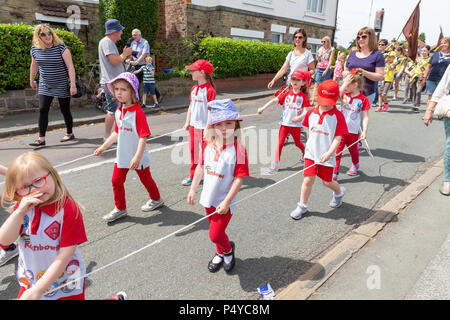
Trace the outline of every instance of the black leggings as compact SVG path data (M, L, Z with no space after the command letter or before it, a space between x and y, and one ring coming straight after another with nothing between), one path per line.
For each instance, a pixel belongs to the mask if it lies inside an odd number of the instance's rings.
M48 125L48 116L50 108L52 102L54 97L50 96L43 95L39 95L39 117L38 121L39 127L39 137L45 137ZM70 97L65 98L58 98L61 112L62 112L67 130L67 134L72 134L73 120L72 115L70 109Z

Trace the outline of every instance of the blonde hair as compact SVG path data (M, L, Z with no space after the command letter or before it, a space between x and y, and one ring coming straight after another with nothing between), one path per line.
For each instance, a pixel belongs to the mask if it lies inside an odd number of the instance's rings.
M363 90L365 83L364 76L363 76L361 71L357 71L353 76L353 81L352 79L351 83L357 83L359 89Z
M111 83L111 85L113 89L113 96L114 94L114 84L120 81L122 81L126 83L128 88L131 92L131 101L133 105L139 103L139 101L136 96L133 88L129 82L123 79L119 79ZM115 97L115 96L113 97L117 100Z
M62 43L62 40L58 37L53 29L47 24L40 24L36 26L34 30L32 43L36 48L41 49L43 50L48 49L43 41L40 36L41 32L46 32L46 30L50 31L52 34L53 45L56 46Z
M45 157L39 153L34 151L30 151L19 156L9 165L6 177L4 189L2 194L1 203L3 208L8 207L4 204L13 202L18 204L23 198L16 193L17 188L21 187L22 179L32 170L41 169L49 173L54 181L55 187L55 191L48 201L40 205L44 205L57 202L57 212L61 211L65 205L68 198L77 205L78 210L84 211L84 208L78 203L73 198L63 183L57 171Z
M322 39L322 41L327 41L330 49L332 47L331 44L331 40L329 36L324 36Z
M378 44L377 37L376 37L374 29L373 29L369 27L363 27L358 31L357 35L360 35L364 33L368 35L369 36L369 40L368 42L370 51L373 51L378 49ZM361 51L361 48L358 41L356 41L356 49L357 51Z
M149 59L152 63L153 61L153 60L151 56L146 56L144 60L145 60Z
M215 142L216 140L216 135L214 127L216 125L214 124L210 125L207 125L205 131L204 136L204 140L211 144ZM237 139L239 143L241 139L241 130L240 121L238 120L234 120L235 122L235 130L233 135L235 140L236 139Z
M443 41L447 42L447 43L450 47L450 37L446 37L442 38L439 42L439 51L443 49L440 48L440 46L442 42ZM450 48L448 49L449 51L450 49Z

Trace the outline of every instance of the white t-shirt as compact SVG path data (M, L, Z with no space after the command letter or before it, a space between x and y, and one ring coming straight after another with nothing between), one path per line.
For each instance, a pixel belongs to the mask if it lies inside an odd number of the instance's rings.
M304 52L302 55L298 56L294 55L294 51L289 52L289 53L286 58L289 62L290 66L290 70L287 81L288 83L290 79L293 72L298 70L301 71L307 71L308 69L308 65L312 62L314 62L314 58L310 51L306 48Z
M139 143L139 139L142 137L147 137L151 135L145 114L140 105L135 105L124 109L122 104L115 112L115 131L118 135L116 158L116 163L118 168L130 168L130 163L137 151ZM148 151L147 145L146 145L140 161L138 169L144 169L150 166L150 157Z
M281 119L280 121L280 125L292 127L302 127L301 121L297 122L292 122L292 119L302 114L304 109L305 108L310 106L310 102L308 96L302 92L296 94L292 89L287 92L282 94L278 97L279 101L279 104L283 106Z
M315 164L319 164L324 166L335 167L335 159L336 153L333 154L327 162L320 163L321 156L327 152L330 148L335 136L343 135L348 133L348 131L344 116L336 107L324 113L320 114L318 107L316 107L308 111L302 123L304 127L308 127L309 134L305 149L305 158L314 161Z
M345 91L344 91L342 95L342 99L343 103L340 109L344 116L346 121L349 133L358 134L361 124L362 115L362 111L369 110L370 108L370 104L368 99L361 91L359 95L351 98L351 94Z
M207 81L204 85L195 85L191 90L190 98L191 106L191 110L190 125L197 129L201 129L203 130L206 128L208 116L208 111L207 106L208 102L215 99L216 93L213 86Z
M203 189L201 195L200 202L205 208L216 207L226 198L235 177L242 177L249 176L249 171L247 155L245 147L236 141L225 146L223 146L223 150L216 150L214 145L204 141L200 164L204 166ZM234 213L235 196L230 205L230 212Z

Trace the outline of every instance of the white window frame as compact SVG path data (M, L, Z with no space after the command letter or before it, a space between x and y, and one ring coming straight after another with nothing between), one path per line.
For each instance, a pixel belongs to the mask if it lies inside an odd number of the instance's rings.
M69 18L59 17L49 16L39 13L36 12L35 15L35 19L40 21L49 22L63 23L66 24L73 21L69 21ZM85 19L81 19L77 21L80 25L89 25L89 21Z
M317 14L324 14L325 0L308 0L307 3L307 12ZM319 3L321 5L321 9L319 12L318 7L319 9ZM313 11L313 6L315 3L315 8Z
M235 28L231 28L230 31L230 36L234 39L256 40L260 41L264 39L264 32L262 31L245 29Z
M242 3L244 4L256 6L265 8L274 9L273 2L273 0L243 0Z
M273 41L273 38L271 38L271 42L274 43L283 43L283 34L279 33L272 32L272 36L277 35L275 36L279 36L278 41L274 42L276 41Z

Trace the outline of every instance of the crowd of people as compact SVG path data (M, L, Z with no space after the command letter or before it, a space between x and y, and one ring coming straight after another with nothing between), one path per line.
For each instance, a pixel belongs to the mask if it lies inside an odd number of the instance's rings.
M373 29L365 27L357 31L355 47L347 54L342 52L335 53L329 37L324 37L316 59L307 48L307 35L305 29L298 29L293 36L293 49L267 87L272 88L277 80L287 74L285 85L257 112L261 114L272 104L282 105L278 142L274 160L269 172L274 175L279 170L281 153L287 136L291 135L300 152L299 160L303 165L303 180L298 202L289 216L297 221L308 211L308 201L317 176L332 193L330 207L340 208L346 191L338 182L342 152L348 147L353 165L346 173L353 176L359 174L359 142L367 137L369 125L369 110L378 103L377 111L389 111L388 91L394 89L394 100L398 98L398 84L404 80L406 85L405 103L412 98L414 111L420 107L420 93L425 90L429 96L424 121L427 126L431 123L433 109L441 97L449 92L450 70L449 38L442 38L439 49L430 57L430 47L424 46L415 62L407 58L402 47L383 39L378 40ZM0 228L1 264L19 254L18 277L21 299L84 299L84 277L86 270L78 246L87 240L83 220L84 208L71 196L54 167L39 152L31 151L16 158L8 167L0 166L0 174L6 175L1 205L13 204L11 214ZM236 243L228 238L226 230L235 209L236 196L249 172L247 152L240 140L241 117L231 99L217 100L212 76L214 68L209 61L200 59L187 67L195 84L190 92L190 103L183 128L189 132L190 160L189 174L181 183L189 188L186 198L187 204L194 205L197 186L204 180L199 202L204 208L209 221L209 236L216 249L206 267L212 273L223 268L227 273L234 269ZM151 172L147 140L151 133L142 106L140 83L144 84L144 95L151 93L155 106L160 98L154 82L154 70L150 56L150 47L137 29L132 31L133 40L120 54L115 43L121 39L123 26L114 18L105 23L105 37L99 42L100 82L108 103L105 125L104 143L93 152L100 157L113 143L117 143L116 159L112 177L113 209L102 218L108 224L127 215L124 183L129 170L135 170L147 191L149 200L140 207L145 212L162 208L164 202ZM74 72L69 50L56 36L49 26L39 25L36 29L31 52L30 85L35 88L34 78L38 69L40 74L38 94L40 98L39 137L32 146L44 146L49 103L58 96L68 131L61 141L73 140L70 110L70 96L76 93ZM444 120L447 142L444 160L444 181L440 192L450 196L450 118ZM67 81L61 86L53 80L64 76ZM306 145L301 140L302 127L307 133ZM126 295L120 292L115 299L123 299ZM28 250L34 246L47 250ZM126 69L126 61L135 69Z

